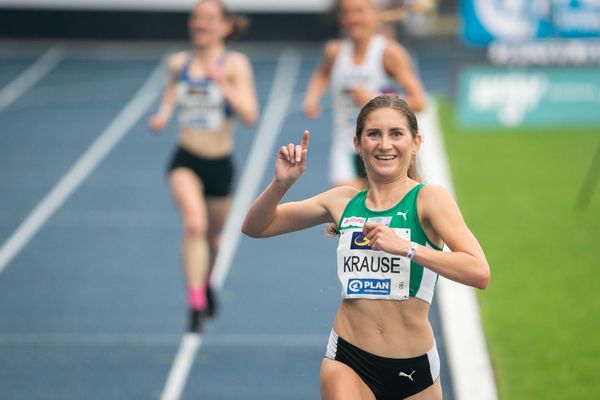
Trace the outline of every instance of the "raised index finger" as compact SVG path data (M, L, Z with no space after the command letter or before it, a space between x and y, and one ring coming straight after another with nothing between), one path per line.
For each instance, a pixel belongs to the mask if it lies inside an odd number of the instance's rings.
M307 149L309 142L309 131L307 130L305 130L303 136L301 144L301 148L304 150Z

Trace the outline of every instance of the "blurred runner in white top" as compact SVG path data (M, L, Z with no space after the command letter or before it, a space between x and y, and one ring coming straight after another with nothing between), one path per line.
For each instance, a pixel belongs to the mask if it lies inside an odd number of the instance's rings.
M372 0L338 0L337 8L340 24L346 38L339 40L330 40L325 45L321 63L314 73L308 86L303 105L303 113L310 118L317 118L320 114L319 101L330 84L332 89L334 122L332 147L330 154L330 182L333 186L350 185L361 188L365 184L364 166L353 147L354 128L356 124L356 117L361 107L374 97L380 94L400 91L413 111L418 112L425 108L426 96L422 85L413 67L408 53L401 44L378 33L381 24L380 11Z

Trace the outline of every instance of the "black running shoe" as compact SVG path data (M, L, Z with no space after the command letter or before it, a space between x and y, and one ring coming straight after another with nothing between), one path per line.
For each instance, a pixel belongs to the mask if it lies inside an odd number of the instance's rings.
M216 293L215 292L210 285L207 285L206 289L207 307L207 315L209 318L213 318L216 316L218 308L217 305Z
M207 314L205 310L201 310L189 309L189 320L188 331L192 333L200 333L203 331L206 314Z

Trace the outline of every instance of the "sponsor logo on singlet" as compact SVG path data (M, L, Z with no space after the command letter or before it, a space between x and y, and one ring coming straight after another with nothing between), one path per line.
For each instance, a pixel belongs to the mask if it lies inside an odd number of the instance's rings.
M391 279L374 279L365 278L361 279L348 279L347 294L351 294L382 295L389 295L391 291Z
M341 228L352 226L361 227L365 225L366 219L363 217L350 216L343 219L341 224Z

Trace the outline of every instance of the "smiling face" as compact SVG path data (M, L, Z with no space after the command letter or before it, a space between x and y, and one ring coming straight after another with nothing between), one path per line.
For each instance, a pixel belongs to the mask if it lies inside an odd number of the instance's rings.
M339 20L341 26L349 38L356 40L362 39L370 36L375 33L379 22L378 12L371 0L339 0Z
M369 177L377 179L392 180L407 176L411 161L420 147L421 136L411 130L407 117L402 112L390 107L384 107L373 110L365 116L361 134L354 137L356 151L362 156Z
M217 1L207 0L198 2L192 10L188 22L188 27L191 39L195 46L202 48L208 47L212 45L223 43L225 39L231 32L233 27L224 14L223 8Z

